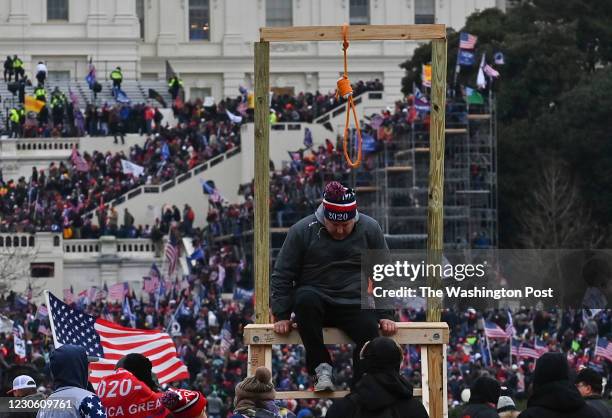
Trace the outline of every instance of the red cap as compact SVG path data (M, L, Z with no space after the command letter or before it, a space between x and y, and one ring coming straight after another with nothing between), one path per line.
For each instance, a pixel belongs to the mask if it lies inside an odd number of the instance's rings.
M203 394L197 391L193 391L181 389L174 389L170 388L162 397L162 403L166 408L170 410L175 418L195 418L199 417L206 407L207 401Z

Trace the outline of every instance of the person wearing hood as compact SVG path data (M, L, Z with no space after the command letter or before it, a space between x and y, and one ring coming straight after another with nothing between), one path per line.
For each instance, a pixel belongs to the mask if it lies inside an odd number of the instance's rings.
M496 408L501 394L501 387L497 380L486 376L481 376L474 381L470 389L470 395L468 403L460 415L463 418L499 418Z
M599 412L587 404L576 387L570 381L570 369L564 353L544 353L537 361L533 379L533 391L527 402L527 409L520 414L518 418L600 418Z
M413 387L400 373L400 369L403 359L403 352L400 346L392 339L385 337L378 337L365 344L360 354L363 374L351 393L344 398L334 402L326 414L326 418L345 418L358 417L363 418L383 416L419 418L426 418L428 415L422 403L413 397Z
M274 331L280 334L288 334L295 327L290 315L295 312L295 323L306 350L306 361L310 375L316 375L315 392L333 390L331 357L323 343L323 326L337 327L346 333L356 345L353 356L353 383L360 378L359 352L365 343L379 336L379 328L384 335L393 335L397 330L392 311L361 310L361 253L365 250L388 250L382 230L376 220L358 212L355 191L333 180L325 188L322 203L314 213L300 220L290 228L277 258L271 278L271 307L275 318Z
M73 345L64 345L51 352L49 356L50 370L54 390L48 398L49 400L58 399L58 401L70 401L66 408L62 409L51 403L45 408L40 408L36 418L107 418L106 410L96 394L88 390L88 357L84 347Z

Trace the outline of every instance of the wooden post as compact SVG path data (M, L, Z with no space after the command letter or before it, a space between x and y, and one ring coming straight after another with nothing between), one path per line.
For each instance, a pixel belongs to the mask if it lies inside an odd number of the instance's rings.
M428 263L437 264L442 263L443 237L444 226L443 217L444 164L445 138L445 110L447 63L447 39L432 40L432 78L431 101L430 152L427 233ZM429 416L437 418L444 415L444 402L448 402L445 395L446 389L444 382L444 355L442 345L427 345L428 391L429 403ZM439 322L441 317L441 298L427 298L427 321ZM427 284L433 288L441 288L441 277L430 277Z
M270 240L269 227L269 117L269 42L255 42L254 47L255 107L254 113L255 123L255 142L254 153L255 170L254 189L255 195L254 218L254 262L255 284L255 323L260 324L270 323L269 306ZM251 346L249 352L249 359L248 376L253 375L256 368L260 366L267 366L271 368L271 346Z

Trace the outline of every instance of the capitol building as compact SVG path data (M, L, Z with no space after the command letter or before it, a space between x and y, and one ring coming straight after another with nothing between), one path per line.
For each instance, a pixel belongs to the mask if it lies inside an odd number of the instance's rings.
M89 59L93 61L100 77L106 77L115 66L121 66L125 79L162 80L166 78L166 60L184 81L187 98L212 96L216 99L236 95L240 86L253 87L253 43L258 40L259 28L266 26L338 25L343 23L381 25L428 23L444 24L456 30L461 29L470 13L492 7L506 8L504 0L0 0L0 54L9 55L17 54L24 60L26 71L31 74L39 61L46 62L52 77L82 80L87 73ZM335 42L275 43L271 45L271 86L287 92L314 91L333 91L342 67L342 47ZM352 42L349 51L350 76L352 80L379 78L384 84L387 104L399 98L403 72L398 65L409 57L419 43L399 41Z

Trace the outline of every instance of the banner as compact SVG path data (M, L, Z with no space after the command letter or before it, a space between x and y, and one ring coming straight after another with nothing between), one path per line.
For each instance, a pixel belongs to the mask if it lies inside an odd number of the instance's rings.
M28 112L32 112L39 113L45 105L45 101L38 100L33 96L29 95L25 95L25 111Z
M26 344L24 338L24 328L20 325L14 325L13 330L14 347L14 351L17 356L21 358L26 358Z
M423 65L422 68L422 85L426 87L431 87L432 73L432 66L430 65Z
M460 50L459 53L458 57L458 61L459 65L466 66L471 66L475 64L475 56L473 52L462 50Z
M124 174L131 174L135 176L136 177L140 177L144 172L144 168L127 160L121 160L122 170Z

